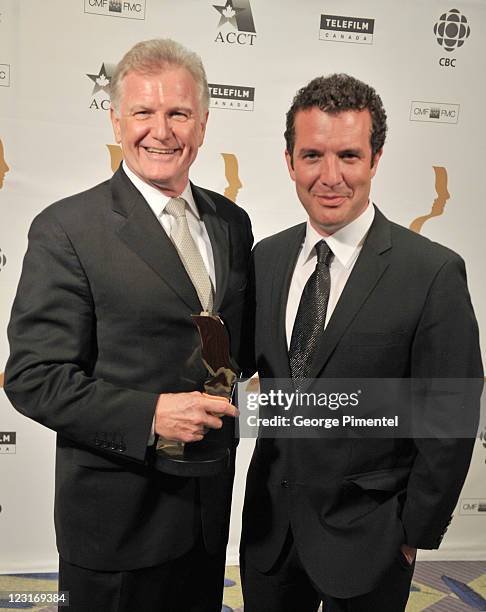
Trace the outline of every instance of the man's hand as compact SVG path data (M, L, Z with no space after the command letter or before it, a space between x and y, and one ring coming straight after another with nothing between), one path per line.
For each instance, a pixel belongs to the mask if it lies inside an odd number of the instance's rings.
M402 544L401 547L401 551L404 556L411 566L414 561L417 553L417 549L406 544Z
M239 411L231 404L196 391L187 393L161 394L156 405L154 429L155 433L168 440L187 442L201 441L208 429L220 429L222 425L221 417L225 415L234 417L238 416Z

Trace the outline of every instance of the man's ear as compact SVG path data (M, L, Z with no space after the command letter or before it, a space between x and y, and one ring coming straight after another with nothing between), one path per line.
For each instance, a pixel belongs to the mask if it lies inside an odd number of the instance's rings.
M285 150L285 157L289 173L293 181L295 181L295 173L293 165L293 156L287 151L289 150Z
M115 110L111 105L110 108L110 117L116 142L119 144L121 143L121 134L120 119Z
M373 159L373 163L371 169L371 177L374 177L376 173L378 164L383 152L383 146L375 155Z

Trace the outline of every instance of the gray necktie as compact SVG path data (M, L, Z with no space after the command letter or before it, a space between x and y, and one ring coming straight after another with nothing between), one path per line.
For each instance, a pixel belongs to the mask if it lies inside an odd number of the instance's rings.
M171 198L165 207L165 211L173 217L172 226L170 237L179 254L182 262L195 288L204 311L212 312L213 306L213 292L210 278L199 250L190 232L186 215L186 200L180 198Z

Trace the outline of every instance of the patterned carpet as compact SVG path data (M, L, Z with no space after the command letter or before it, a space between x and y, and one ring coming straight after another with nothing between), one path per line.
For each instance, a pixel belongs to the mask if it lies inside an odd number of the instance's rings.
M419 562L416 567L407 612L455 612L479 610L486 611L486 561L479 562ZM0 575L0 590L4 598L6 590L21 591L55 591L57 587L57 574L18 574L16 575ZM228 566L226 572L223 612L243 612L243 608L238 567ZM0 599L0 612L11 610L31 610L35 612L57 612L57 607L53 605L26 603L10 603L5 599Z

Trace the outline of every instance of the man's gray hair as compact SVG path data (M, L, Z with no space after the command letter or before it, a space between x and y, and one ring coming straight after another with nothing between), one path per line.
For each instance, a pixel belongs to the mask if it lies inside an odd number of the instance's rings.
M203 113L208 110L209 102L209 93L206 75L202 61L199 55L177 42L170 39L154 39L137 43L127 52L118 64L112 77L110 84L111 103L116 112L119 112L120 102L122 91L122 83L125 76L130 72L135 72L143 74L152 74L170 67L182 67L188 70L193 77L199 90L200 107Z

